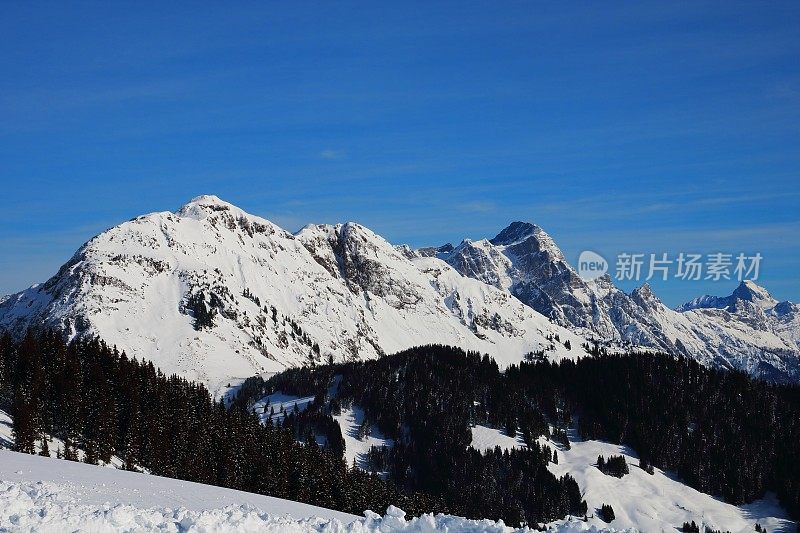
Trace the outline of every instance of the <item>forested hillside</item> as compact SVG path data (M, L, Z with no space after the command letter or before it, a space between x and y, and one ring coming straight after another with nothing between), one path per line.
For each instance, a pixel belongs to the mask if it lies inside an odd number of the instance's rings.
M533 354L523 363L501 372L493 358L448 347L426 345L371 361L291 369L265 381L259 377L247 380L230 406L214 402L205 387L159 371L150 363L138 362L96 340L65 343L56 333L29 334L19 343L0 337L0 400L13 417L16 449L30 453L40 452L46 434L63 440L60 456L75 459L80 448L87 462L108 461L112 455L122 458L127 467L156 474L276 496L355 513L398 505L409 513L444 512L474 518L502 519L508 524L535 524L589 512L577 483L568 473L557 478L547 466L559 460L552 440L568 447L567 429L577 427L584 437L628 444L640 454L646 472L652 465L677 472L689 485L733 503L749 502L774 490L788 511L798 517L800 493L800 391L797 387L770 385L738 373L706 369L692 360L649 354L614 356L598 352L576 362L551 363ZM342 430L334 417L355 405L364 410L364 432L376 426L394 445L370 450L366 472L345 463ZM277 392L315 398L303 410L293 409L263 426L252 406L265 395ZM477 451L470 446L474 425L499 428L527 444L522 449ZM601 460L609 475L625 476L625 469L616 468L616 457Z
M398 443L391 449L373 450L374 470L385 470L402 486L441 495L466 509L480 508L483 515L515 519L517 511L530 521L544 518L550 509L564 510L548 499L557 492L541 469L551 458L549 447L540 448L536 441L540 435L566 443L566 429L576 423L583 437L628 444L642 456L642 468L657 467L676 471L688 485L736 504L753 501L772 489L792 515L800 516L800 387L770 385L740 373L709 369L690 359L651 354L609 355L595 350L594 357L554 364L532 354L528 361L501 372L490 358L448 347L428 346L409 350L374 361L289 370L264 383L258 377L247 382L238 401L242 405L273 389L300 395L318 395L318 406L329 391L334 397L326 409L336 411L343 404L355 403L363 408L369 420ZM468 448L470 426L476 423L502 428L511 436L519 431L530 450L481 455ZM286 418L298 435L325 429L303 423L326 415L312 409ZM575 513L580 497L570 500L573 490L569 479L561 480L569 512Z
M648 464L675 471L690 485L706 493L723 496L727 502L738 504L759 498L768 490L775 491L785 506L795 517L800 516L800 387L771 385L738 372L709 369L690 359L648 354L636 354L628 356L607 355L585 358L575 364L565 361L557 365L544 362L513 367L506 374L510 388L518 389L550 415L556 413L560 400L578 422L581 436L631 445Z
M205 387L174 376L165 376L150 363L133 360L97 340L65 343L58 334L48 332L37 335L30 333L18 345L8 336L0 337L0 400L13 416L16 451L39 453L46 433L60 438L65 443L58 455L75 460L77 447L85 452L85 462L107 461L114 455L123 458L129 469L144 469L153 474L254 492L360 514L366 509L385 510L389 504L400 505L411 514L449 510L440 499L400 491L375 476L348 467L342 459L317 446L313 439L308 444L298 443L291 431L261 425L255 416L235 407L229 409L213 401Z

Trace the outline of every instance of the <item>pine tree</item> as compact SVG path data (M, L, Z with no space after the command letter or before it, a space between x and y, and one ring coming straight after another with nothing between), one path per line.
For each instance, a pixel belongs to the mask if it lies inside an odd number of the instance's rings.
M615 518L615 514L611 505L606 504L602 504L599 515L600 518L607 523L611 523Z
M370 435L370 425L365 417L359 426L357 434L357 438L362 441Z
M49 442L48 444L49 439L46 435L42 437L39 455L45 457L50 457Z

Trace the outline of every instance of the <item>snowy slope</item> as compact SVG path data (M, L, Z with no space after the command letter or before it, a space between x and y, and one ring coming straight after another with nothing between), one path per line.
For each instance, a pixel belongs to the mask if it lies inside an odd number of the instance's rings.
M557 477L568 473L576 479L589 508L589 515L596 514L602 504L610 504L614 510L615 518L609 525L617 529L632 528L643 531L674 531L685 522L694 522L718 530L735 532L752 532L756 523L766 526L768 531L794 532L796 524L789 519L773 496L743 506L734 506L689 487L669 473L656 469L652 476L638 467L638 457L629 448L599 441L580 441L574 432L569 432L571 447L568 451L563 445L541 438L540 443L557 450L558 464L550 464L549 468ZM525 446L520 437L514 438L497 429L477 425L472 429L473 437L472 446L481 451L499 446L503 449ZM624 455L631 472L620 479L603 474L595 465L599 456ZM588 522L601 527L605 525L596 515Z
M234 379L315 361L368 358L422 344L443 343L488 353L507 363L520 361L526 352L549 348L554 357L575 357L583 340L494 288L489 289L444 267L421 269L382 238L354 223L333 226L308 226L296 236L213 196L200 196L173 213L155 213L130 220L91 239L49 281L7 298L0 306L0 326L20 333L29 325L45 323L74 335L94 334L136 357L150 359L164 371L203 381L216 390ZM195 330L192 302L199 299L214 313L213 326ZM555 335L572 340L573 352L547 339Z
M391 447L395 444L393 440L384 436L377 427L371 426L368 434L361 440L358 434L359 428L364 420L364 411L354 404L352 407L341 410L340 414L332 416L339 424L345 444L344 457L348 465L354 465L364 470L368 470L367 454L372 447Z
M456 531L509 533L514 530L496 522L470 520L446 515L426 516L406 520L401 510L391 506L383 517L366 510L363 518L309 505L217 487L4 451L0 451L0 531L56 532L69 531L142 531L229 532L234 531L375 533ZM586 524L574 522L561 525L554 530L566 533L587 530Z
M18 482L22 481L51 483L61 488L63 492L73 495L82 504L101 505L107 502L122 503L142 508L154 507L181 508L197 511L223 507L229 505L251 505L269 513L278 515L289 514L295 518L317 517L348 522L356 519L353 515L291 501L240 491L157 476L107 468L80 463L29 455L0 449L0 479L9 482Z
M647 284L627 294L615 286L608 275L589 281L581 278L548 234L538 226L523 222L514 222L492 239L466 240L456 247L448 244L438 248L424 248L417 251L405 250L406 255L440 258L462 274L508 292L533 309L584 336L609 341L616 346L638 346L691 356L706 364L739 369L764 377L781 381L799 381L800 374L800 307L788 302L779 303L764 289L751 282L744 282L730 297L722 298L704 296L675 310L666 307L655 295Z
M263 398L254 404L252 408L253 412L259 415L261 422L265 423L269 420L275 423L283 419L287 413L291 413L296 409L303 412L314 399L314 396L306 397L302 397L279 393L274 393Z

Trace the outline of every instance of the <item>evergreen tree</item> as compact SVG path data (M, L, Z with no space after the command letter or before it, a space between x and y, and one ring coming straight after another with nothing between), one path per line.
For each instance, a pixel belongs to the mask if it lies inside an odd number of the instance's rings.
M599 514L600 518L607 523L612 522L615 518L615 514L611 505L606 504L602 504Z

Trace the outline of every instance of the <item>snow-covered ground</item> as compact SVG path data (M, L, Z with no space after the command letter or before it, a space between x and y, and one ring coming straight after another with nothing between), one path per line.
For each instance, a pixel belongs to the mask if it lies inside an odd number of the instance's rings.
M498 446L502 449L522 448L526 447L519 433L514 437L509 436L503 431L493 428L480 425L476 425L472 430L472 447L482 452L493 449Z
M371 425L367 434L363 439L359 439L359 429L364 420L364 411L358 406L354 405L348 408L342 408L340 414L332 417L339 423L345 444L345 459L348 465L354 465L364 470L368 469L367 460L367 455L371 447L393 446L393 440L383 436L377 427ZM264 424L270 418L274 423L282 420L286 413L292 412L296 408L300 411L304 411L313 400L313 396L303 397L276 392L262 398L253 405L253 410ZM331 388L331 395L335 389L335 383ZM322 444L321 437L317 436L317 440Z
M290 514L295 518L319 517L344 521L353 521L356 517L348 514L276 498L218 487L146 474L93 466L86 464L0 450L0 479L6 482L18 483L25 482L31 483L42 482L49 486L58 487L58 492L75 497L75 503L90 505L116 504L120 503L142 508L154 507L183 508L194 511L223 507L229 505L250 505L272 514Z
M795 531L796 524L791 521L772 495L747 505L735 506L685 485L672 474L656 469L653 476L640 469L637 455L627 447L594 440L581 441L575 432L569 432L571 449L551 441L540 439L541 443L557 450L559 464L550 464L549 468L557 477L568 473L575 478L589 507L589 515L596 514L603 503L611 505L617 518L609 525L619 529L632 528L643 531L673 531L684 523L692 521L719 530L733 532L753 532L756 522L766 527L769 532ZM513 439L501 430L477 425L472 430L474 447L482 451L499 446L503 449L525 446L520 437ZM599 455L624 455L629 465L630 473L620 479L603 474L595 465ZM588 523L602 527L603 522L594 516Z
M293 412L296 407L298 411L304 411L308 406L314 400L314 396L304 397L295 396L277 392L264 397L253 405L253 409L259 416L263 424L271 418L273 422L280 420L288 413Z
M509 533L515 530L499 522L470 520L446 515L425 515L407 520L400 509L389 507L382 516L367 510L361 518L347 514L285 500L177 480L4 451L0 451L0 531L23 532L106 531L155 532L326 532L330 533L451 532L486 532ZM565 533L576 531L599 531L581 522L569 522L553 530Z
M345 459L349 465L355 465L362 469L367 469L367 454L372 446L380 447L383 446L391 447L394 443L392 439L384 437L376 427L371 426L369 433L363 440L358 438L359 429L364 420L364 415L363 410L359 407L354 405L349 409L342 409L340 415L332 417L339 423L345 443Z

